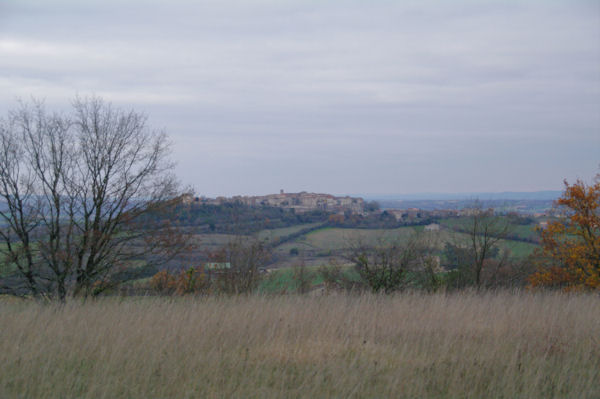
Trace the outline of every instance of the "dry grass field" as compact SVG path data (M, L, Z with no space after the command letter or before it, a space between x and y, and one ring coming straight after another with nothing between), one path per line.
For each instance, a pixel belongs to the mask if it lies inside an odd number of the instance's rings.
M0 398L9 398L305 398L600 398L600 297L596 295L501 293L426 294L303 297L299 296L211 298L111 298L83 303L71 302L64 306L4 300L0 303Z

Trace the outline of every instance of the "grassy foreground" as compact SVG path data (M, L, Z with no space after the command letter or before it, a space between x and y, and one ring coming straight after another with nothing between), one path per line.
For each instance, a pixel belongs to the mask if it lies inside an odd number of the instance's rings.
M0 398L215 398L314 397L489 398L600 398L600 299L597 295L465 293L453 295L404 294L395 296L344 296L303 297L297 296L190 299L143 298L109 299L61 306L12 301L0 301Z

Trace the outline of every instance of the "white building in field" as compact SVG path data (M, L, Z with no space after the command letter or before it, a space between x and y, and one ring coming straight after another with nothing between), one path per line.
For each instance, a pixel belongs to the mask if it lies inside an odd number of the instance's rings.
M440 225L435 223L433 223L424 227L424 230L427 231L439 231L440 229Z

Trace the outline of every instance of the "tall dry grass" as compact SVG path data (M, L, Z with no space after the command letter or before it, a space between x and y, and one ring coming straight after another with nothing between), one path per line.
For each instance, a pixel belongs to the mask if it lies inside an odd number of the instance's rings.
M115 298L83 303L71 302L64 306L3 301L0 305L0 398L266 398L271 397L466 398L600 398L600 298L596 295L472 293L451 295L404 294L395 296L247 297L195 299L131 298L120 300Z

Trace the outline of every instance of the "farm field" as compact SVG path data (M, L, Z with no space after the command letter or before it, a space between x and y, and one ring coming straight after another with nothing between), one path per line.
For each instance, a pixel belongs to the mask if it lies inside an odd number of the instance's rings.
M264 240L271 241L275 239L281 238L292 234L297 233L305 229L317 227L323 223L309 223L307 224L301 224L283 228L272 229L268 229L260 231L257 236L259 239Z
M539 235L535 230L536 226L538 225L533 225L529 224L531 225L522 225L516 226L513 230L513 234L514 234L518 237L527 239L539 237Z
M36 398L59 397L96 398L234 397L255 398L287 397L306 398L322 397L473 398L599 398L600 348L597 338L600 334L600 298L596 295L490 292L482 294L466 293L451 295L402 294L391 296L253 296L197 298L108 298L92 301L45 305L30 301L0 299L0 361L4 368L0 376L0 398Z
M257 291L262 294L277 294L296 293L298 283L295 274L297 271L297 265L294 266L284 267L271 271L260 283ZM323 284L323 279L319 272L322 267L329 267L325 262L317 265L305 265L305 272L307 277L309 291ZM360 276L354 267L350 265L341 266L342 272L344 277L352 281L360 281Z
M271 229L264 229L253 235L257 239L261 240L267 243L298 232L302 230L318 226L321 223L312 223L310 224L301 224L283 228ZM204 234L196 234L195 237L201 251L214 251L224 246L231 241L235 239L236 235L230 234L210 233L212 234L202 233Z
M499 244L501 248L506 248L510 250L511 256L520 259L524 258L533 253L533 252L538 246L538 245L526 242L511 240L502 240Z
M411 236L415 231L422 232L423 226L409 226L396 229L357 229L335 228L325 228L314 231L292 242L286 244L279 249L284 253L292 248L296 248L325 256L331 253L339 253L348 249L352 241L359 238L368 244L376 244L378 240L392 240L397 239L401 241ZM442 250L446 242L455 243L468 241L468 235L444 229L437 232L425 232L440 251ZM534 251L537 245L527 242L511 240L500 240L500 247L510 249L511 255L517 258L524 258Z
M510 230L512 235L522 239L530 239L538 237L538 234L535 230L538 225L537 223L532 223L530 224L522 225L518 225L512 226ZM468 218L445 218L438 221L442 226L450 228L467 228L469 222ZM538 221L545 220L543 219L538 219Z
M415 227L404 227L396 229L362 229L340 228L325 228L307 234L305 240L300 241L314 248L318 248L322 250L336 250L348 248L349 244L354 240L360 237L365 243L374 245L379 240L403 239L409 237L414 231ZM420 225L417 229L423 229Z
M325 227L317 229L293 239L272 247L273 261L268 267L273 268L285 268L294 266L302 260L307 266L316 266L329 263L332 258L340 262L344 262L343 256L347 251L352 242L360 238L365 243L373 245L380 241L406 240L415 232L423 233L423 226L409 226L393 229L366 229ZM319 223L304 224L278 229L265 229L253 236L268 243L311 228L318 227ZM468 241L468 235L445 228L439 231L425 233L434 244L440 254L446 242L457 243ZM227 244L236 236L224 234L198 234L197 239L200 246L200 251L215 251ZM503 240L499 243L501 248L509 248L512 258L521 259L528 257L538 246L528 242L512 240ZM525 236L530 226L518 226L523 232L518 233ZM293 255L294 252L300 256Z

